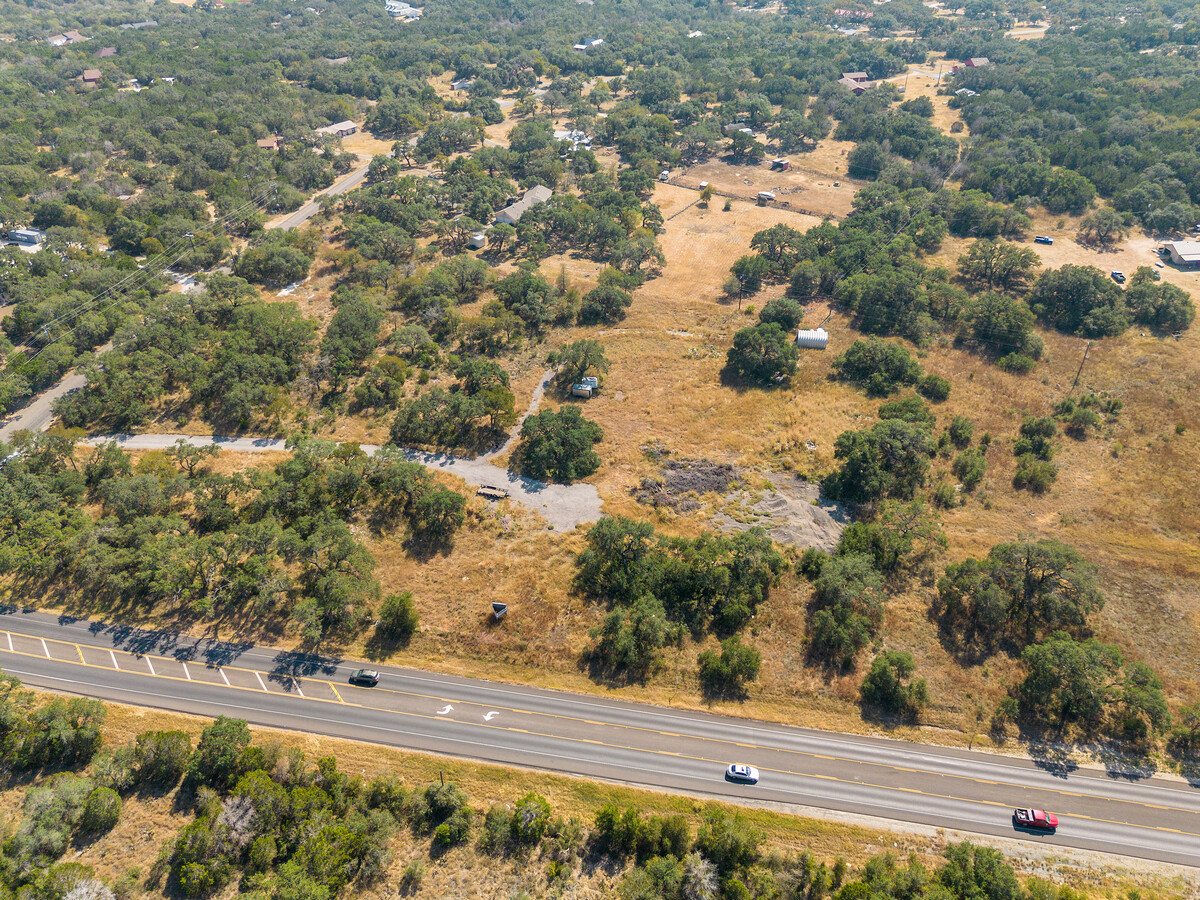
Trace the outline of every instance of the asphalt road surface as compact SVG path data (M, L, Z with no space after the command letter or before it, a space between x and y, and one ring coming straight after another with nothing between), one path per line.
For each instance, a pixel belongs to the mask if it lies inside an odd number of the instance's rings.
M365 180L370 162L369 157L360 166L337 181L330 187L315 194L311 200L298 209L281 220L266 225L268 229L277 228L285 230L293 229L300 226L317 213L320 207L318 201L321 196L337 196L358 187Z
M1194 867L1200 866L1200 792L1172 779L1115 777L1098 769L1046 769L1029 760L811 730L384 666L378 688L351 687L346 678L361 663L7 609L0 613L0 666L32 686L115 701L207 716L231 715L259 725L347 738L426 752L553 771L693 795L807 806L1022 840L1064 848L1080 848ZM1060 815L1060 827L1054 836L1014 830L1010 818L1013 806L1045 807ZM756 765L763 776L757 787L728 783L722 773L734 761Z

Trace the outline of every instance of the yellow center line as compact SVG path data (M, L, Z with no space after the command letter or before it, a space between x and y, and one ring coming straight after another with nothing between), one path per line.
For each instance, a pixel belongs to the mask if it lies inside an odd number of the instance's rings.
M510 733L524 734L575 743L596 745L610 749L644 753L658 756L724 765L724 761L700 756L610 743L598 740L574 738L485 723L451 720L466 727L489 729ZM783 769L764 767L762 771L815 779L840 784L894 791L932 798L1005 808L1010 808L1007 804L994 801L961 797L894 785L877 784L840 778L836 776L794 772ZM1200 838L1200 834L1167 827L1140 824L1085 815L1069 814L1074 818L1127 827L1178 834ZM358 704L345 704L372 711L383 712L401 717L430 721L447 721L443 718L435 715L408 712ZM134 672L137 676L182 682L186 680L177 676L164 675L152 676L147 673ZM262 693L255 688L230 684L229 689ZM334 704L340 701L308 696L307 701ZM112 671L106 667L93 665L84 661L83 667ZM45 659L37 655L18 651L16 655ZM223 687L216 683L207 683L214 687ZM61 660L70 666L75 663Z
M792 755L911 773L926 774L923 770L884 763L818 754L812 752L740 742L729 739L662 731L641 726L599 721L568 715L532 711L519 708L481 704L474 701L453 701L460 705L502 710L530 716L538 716L616 729L622 729L684 739ZM652 753L704 762L721 763L718 760L581 738L568 738L560 735L486 723L471 723L454 720L459 724L529 735L597 745L613 749ZM921 791L917 789L787 770L759 767L764 771L771 771L779 773L889 790L898 790L935 798L1006 807L1003 803ZM333 682L321 679L310 679L312 683L328 685L338 700L310 697L299 692L298 679L289 676L301 698L316 702L339 703L369 710L428 720L443 720L439 717L355 703L346 703ZM1113 797L1093 797L1087 794L1053 787L1035 788L1038 792L1070 797L1099 799L1106 802L1127 804L1143 808L1197 815L1196 810ZM944 772L944 777L979 784L1011 787L1018 790L1028 790L1029 786L1009 782L997 781ZM415 692L384 688L372 688L372 694L385 693L450 703L448 698ZM1071 814L1073 817L1101 822L1183 834L1191 833L1165 827L1142 825L1081 815ZM184 662L185 679L175 676L134 672L139 675L177 681L192 681ZM261 680L258 670L226 665L227 670L253 674ZM63 662L50 657L47 649L47 656L12 651L17 655ZM256 688L230 684L229 689L261 692ZM81 664L87 667L111 670L87 663L80 650ZM64 644L72 643L51 638L40 640ZM153 657L168 662L179 661L164 657ZM19 637L36 638L31 635L15 633ZM136 658L137 655L122 651L126 655ZM283 696L290 696L290 692L284 692ZM218 688L222 685L209 683Z

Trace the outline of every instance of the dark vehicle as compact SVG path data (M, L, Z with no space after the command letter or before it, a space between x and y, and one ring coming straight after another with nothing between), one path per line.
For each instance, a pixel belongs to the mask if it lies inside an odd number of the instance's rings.
M1111 277L1115 282L1120 284L1125 283L1126 277L1123 272L1115 270L1111 272Z
M377 685L379 680L379 672L374 670L358 669L349 678L349 682L356 685L373 687Z
M1054 243L1054 239L1048 236L1035 236L1034 243L1038 244L1051 245Z
M1058 819L1056 815L1043 810L1019 808L1013 811L1013 827L1039 830L1053 833L1058 827Z

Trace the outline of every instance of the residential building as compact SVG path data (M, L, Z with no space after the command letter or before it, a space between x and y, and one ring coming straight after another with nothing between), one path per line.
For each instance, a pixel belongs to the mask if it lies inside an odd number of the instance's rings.
M319 135L331 135L339 137L343 137L354 134L358 131L358 126L353 122L348 120L315 129L315 133Z
M103 76L101 70L97 69L85 69L82 75L83 82L87 84L95 84L100 82Z
M536 185L527 190L521 199L499 211L496 216L496 221L501 224L516 225L520 220L524 213L534 206L544 203L552 197L553 193L552 189L541 185Z
M281 149L284 140L279 136L272 136L257 140L257 146L264 149L275 150Z
M53 46L58 47L70 44L82 43L89 40L77 31L68 31L61 34L55 35L47 38L47 42Z
M592 39L588 39L579 44L573 45L573 49L578 52L586 52L605 43L601 38L592 38Z
M847 88L855 94L860 94L866 91L870 85L869 81L861 81L849 76L862 73L849 73L842 76L837 83Z
M147 20L138 22L121 24L119 27L124 30L140 30L157 26L158 22L154 20Z
M1200 269L1200 241L1176 241L1164 244L1169 254L1171 262L1179 267L1191 269Z
M101 48L96 54L96 57L101 58L109 58L116 55L116 48L112 47Z

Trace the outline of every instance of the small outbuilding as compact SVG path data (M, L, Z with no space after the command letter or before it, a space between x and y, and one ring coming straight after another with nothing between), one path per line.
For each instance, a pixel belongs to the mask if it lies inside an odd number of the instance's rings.
M796 342L797 346L803 349L809 349L824 350L827 348L828 334L823 328L818 328L811 330L800 329L797 333Z
M467 245L468 249L475 250L480 250L486 248L488 243L488 239L485 233L481 232L476 232L470 236Z
M772 170L787 171L790 167L790 160L783 158L776 158L771 160L770 166Z
M764 205L775 200L775 196L774 192L768 191L761 191L757 193L757 198L760 205Z
M6 238L11 242L31 246L39 245L45 241L47 234L43 231L35 229L10 229Z

